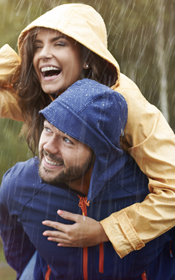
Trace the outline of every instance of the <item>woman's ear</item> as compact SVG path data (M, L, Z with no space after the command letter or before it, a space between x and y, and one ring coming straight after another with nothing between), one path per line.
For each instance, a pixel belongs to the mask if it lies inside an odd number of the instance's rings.
M88 63L86 61L83 66L84 69L89 69L90 68Z

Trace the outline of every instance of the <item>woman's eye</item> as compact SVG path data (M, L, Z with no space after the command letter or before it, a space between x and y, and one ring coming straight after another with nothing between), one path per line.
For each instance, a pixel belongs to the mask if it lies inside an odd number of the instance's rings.
M65 46L67 44L63 41L59 41L54 44L57 46Z
M41 48L43 47L40 45L34 45L34 51L36 51Z

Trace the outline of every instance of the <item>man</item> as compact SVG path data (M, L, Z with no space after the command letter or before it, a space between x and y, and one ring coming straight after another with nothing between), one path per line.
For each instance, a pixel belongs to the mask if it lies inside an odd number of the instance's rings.
M148 181L146 177L140 170L132 158L120 149L120 139L127 120L127 103L123 97L109 88L94 81L85 79L77 82L73 85L46 108L40 112L44 122L44 126L39 145L39 158L33 158L26 162L17 164L5 174L0 192L0 229L7 261L17 272L17 280L35 251L37 250L37 257L34 274L34 280L51 279L88 279L92 280L101 279L110 279L135 280L144 279L146 270L147 280L173 279L174 273L173 259L169 253L169 247L172 239L170 231L150 242L143 249L139 248L122 259L117 254L112 246L98 221L102 220L114 212L122 213L122 209L134 203L139 207L139 203L148 195ZM72 224L70 220L64 220L56 214L57 209L61 209L86 216L84 222L90 227L96 222L99 238L103 243L99 244L92 240L92 246L87 248L75 247L58 247L55 242L48 242L43 233L46 229L45 225L41 222L47 219L61 223Z

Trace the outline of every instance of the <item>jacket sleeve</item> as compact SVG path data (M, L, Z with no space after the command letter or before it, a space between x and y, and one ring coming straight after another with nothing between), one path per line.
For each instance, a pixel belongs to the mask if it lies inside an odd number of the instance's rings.
M128 104L128 120L125 129L125 137L122 142L123 148L129 152L136 161L140 168L147 176L149 180L148 186L150 193L143 202L134 204L118 212L114 213L109 217L100 222L118 254L122 258L134 250L138 250L145 246L146 243L154 239L175 226L175 135L159 110L148 102L144 98L135 84L125 76L121 74L121 84L115 90L121 93L125 98Z
M19 221L19 217L16 207L13 203L13 199L10 199L10 195L9 191L10 187L7 183L2 183L2 186L0 188L0 235L2 239L4 251L5 256L8 263L17 273L17 280L19 277L35 251L35 249L33 245L24 231ZM10 202L11 206L8 206ZM14 210L10 210L10 208L13 209Z
M0 50L0 117L3 118L8 118L19 121L23 121L23 120L19 106L17 100L17 92L16 94L13 88L12 81L16 73L18 67L20 63L20 60L18 56L15 52L10 46L6 44Z

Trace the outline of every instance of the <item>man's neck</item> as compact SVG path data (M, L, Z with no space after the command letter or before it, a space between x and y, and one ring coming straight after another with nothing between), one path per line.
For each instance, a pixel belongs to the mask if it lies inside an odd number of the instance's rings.
M90 168L86 173L86 174L79 179L78 180L69 182L68 185L70 188L79 192L86 196L87 196L90 184L91 177L92 171L94 169Z

